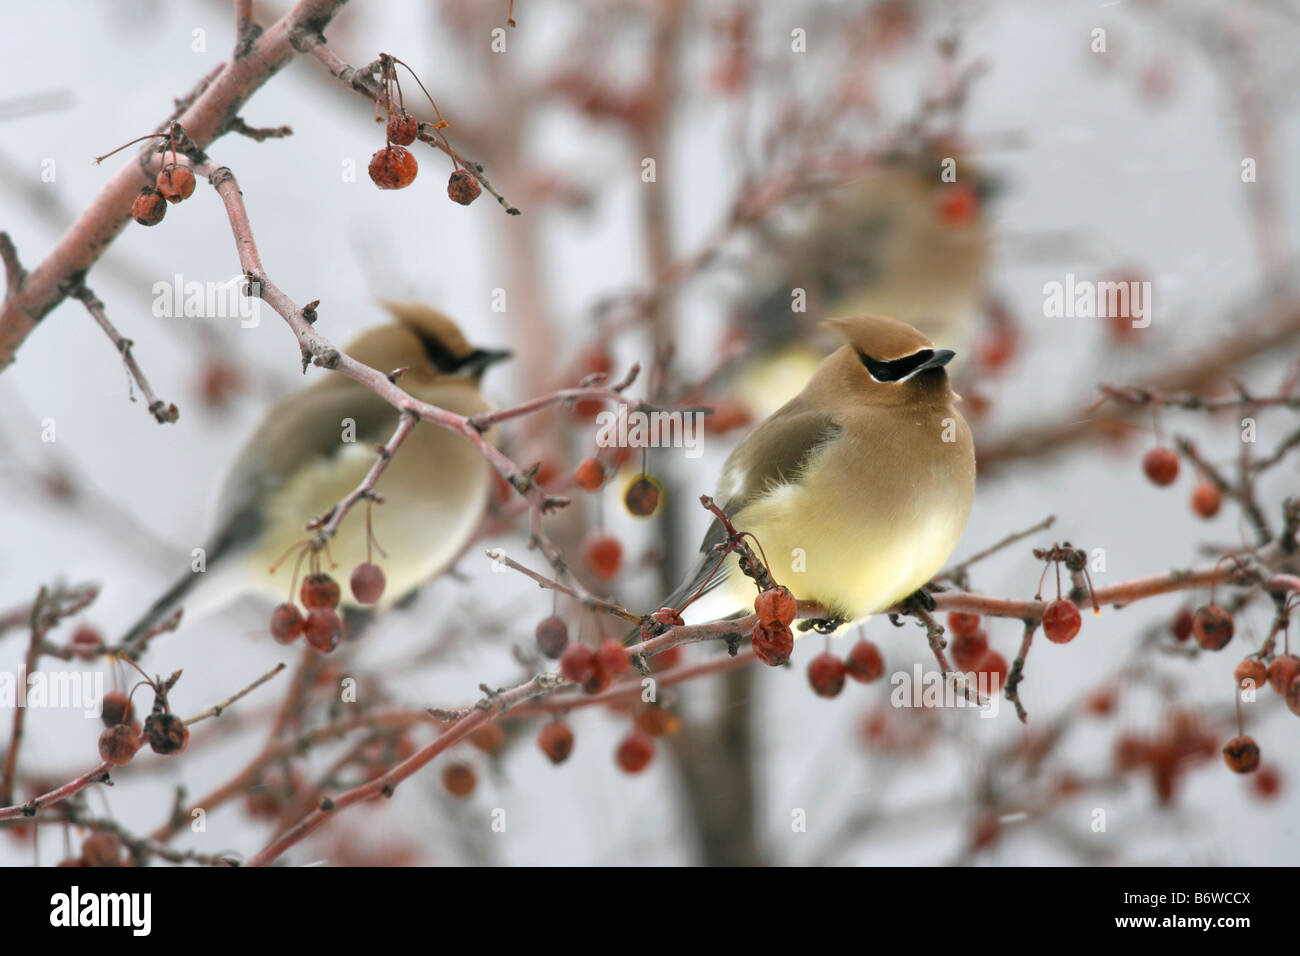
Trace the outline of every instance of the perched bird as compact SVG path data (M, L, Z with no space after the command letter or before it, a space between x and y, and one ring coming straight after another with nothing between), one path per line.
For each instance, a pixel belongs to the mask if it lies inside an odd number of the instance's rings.
M222 486L214 529L204 548L204 568L186 573L123 638L132 642L184 602L188 616L205 613L246 591L259 591L288 601L293 561L273 575L270 567L310 537L305 524L324 514L360 484L376 458L376 446L389 440L399 421L399 412L371 391L341 375L330 374L320 382L274 402L236 460ZM490 465L464 437L427 422L415 426L374 486L385 502L370 509L373 538L388 556L380 561L387 580L381 604L390 605L446 568L470 538L487 503L491 487ZM344 349L359 361L384 372L406 368L398 384L414 397L463 416L489 410L479 388L482 372L511 353L473 347L448 317L422 304L385 302L395 321L362 333ZM328 545L328 554L346 574L368 559L366 503L359 504L346 516ZM354 604L349 588L342 587L342 605Z
M870 172L829 192L800 226L776 237L774 252L748 286L758 293L740 303L732 320L737 330L754 345L754 355L736 377L736 392L757 417L766 416L795 394L810 377L820 356L805 339L822 317L865 313L891 316L960 351L967 344L975 318L988 296L992 250L989 205L997 190L997 182L955 150L927 147L914 152L888 155ZM955 181L945 181L944 152L953 153Z
M761 423L729 454L714 497L739 530L752 533L766 554L773 576L799 599L822 604L835 625L860 620L915 594L938 572L960 540L971 508L976 480L972 438L944 368L955 352L935 348L926 336L905 323L884 317L854 316L825 322L847 342L824 359L802 392ZM716 520L704 538L696 568L667 604L677 608L701 587L713 618L753 604L755 585L739 571L734 553L711 578L720 558L712 549L723 540L723 530Z

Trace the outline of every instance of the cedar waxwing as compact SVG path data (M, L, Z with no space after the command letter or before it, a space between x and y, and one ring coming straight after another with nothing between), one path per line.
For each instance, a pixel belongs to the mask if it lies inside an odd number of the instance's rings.
M329 374L324 380L274 402L238 457L222 487L214 530L204 549L206 568L183 576L128 633L124 641L135 639L184 602L189 617L205 613L245 591L261 591L282 601L298 599L289 594L293 557L273 574L270 568L310 536L306 523L327 512L360 484L376 459L376 446L388 442L400 415L387 401L342 375ZM366 501L349 512L328 544L328 555L342 572L342 605L356 607L346 579L355 566L370 559L381 565L387 580L380 607L392 604L446 568L466 544L481 519L491 488L490 465L466 439L437 425L422 422L413 429L375 485L385 502L370 509L374 540L388 557L367 550ZM463 416L490 410L478 388L483 371L510 353L472 347L450 318L421 304L384 302L397 321L362 333L344 349L353 358L383 372L407 368L397 383L412 396Z
M714 497L739 530L753 534L767 556L773 576L799 599L821 603L839 623L856 621L887 608L924 587L952 553L962 535L972 504L975 479L974 444L944 367L955 353L937 348L912 326L884 317L858 316L825 322L848 342L823 360L802 392L755 428L728 456ZM710 594L701 604L715 618L753 604L756 588L738 569L735 555L704 585L720 557L711 550L723 537L716 520L704 538L697 568L667 604L676 607L703 585Z
M997 183L958 152L949 168L933 146L916 153L889 155L876 169L828 193L804 227L777 240L778 257L764 269L776 279L755 284L763 292L739 309L735 321L759 351L736 378L737 395L756 417L765 417L796 394L810 377L820 357L804 336L821 317L866 313L892 316L961 351L969 341L972 322L988 295L991 243L987 204L997 190ZM805 312L795 312L793 292L803 290ZM955 173L956 181L944 181L946 167Z

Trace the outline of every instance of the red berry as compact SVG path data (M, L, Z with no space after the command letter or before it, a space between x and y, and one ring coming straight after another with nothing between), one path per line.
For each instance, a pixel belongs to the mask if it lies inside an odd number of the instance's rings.
M115 766L123 766L129 763L141 745L141 741L133 728L128 724L123 723L106 728L101 734L98 745L101 759Z
M169 711L161 711L150 714L145 720L143 734L153 750L158 754L168 755L180 752L187 746L190 734L182 719Z
M156 187L160 194L170 203L174 204L188 198L193 194L195 187L195 175L188 166L175 164L168 164L159 173L156 180Z
M1004 685L1009 671L1007 662L1003 656L995 650L990 649L980 663L975 669L977 674L987 675L986 679L991 693L995 693Z
M868 683L877 680L883 675L884 667L883 657L879 648L874 642L864 638L858 640L851 648L845 663L848 676L860 682Z
M574 735L570 728L562 722L556 721L545 725L539 733L537 741L540 748L553 764L559 764L565 761L572 752L574 744Z
M146 226L152 226L161 222L166 214L167 202L161 194L154 186L145 185L132 203L132 217L140 224Z
M448 197L456 203L467 206L473 202L481 193L481 187L477 179L467 171L462 169L457 169L451 174L447 188Z
M1260 761L1260 750L1256 742L1250 736L1239 736L1229 741L1224 747L1222 752L1229 768L1238 773L1250 773L1257 769Z
M633 720L637 728L651 737L677 733L681 727L681 720L677 715L667 708L655 705L648 705L638 708L633 715Z
M120 691L110 691L104 695L101 710L101 719L106 727L111 727L125 723L129 724L133 718L133 707L127 695Z
M1234 670L1234 680L1239 688L1260 689L1267 679L1268 670L1260 660L1253 658L1246 658L1241 661Z
M372 156L368 169L371 180L381 189L400 189L409 186L418 173L418 164L413 154L400 145L387 145Z
M116 833L106 830L100 830L93 833L82 842L82 858L86 865L100 867L116 866L120 862L123 845L121 839Z
M414 142L417 137L419 129L419 123L413 116L404 112L390 117L387 124L386 133L389 142L402 146L407 146Z
M459 798L467 797L476 787L476 776L473 769L468 764L461 762L447 763L442 772L442 781L445 788L452 796Z
M949 649L954 665L960 670L964 672L973 670L979 665L987 653L989 645L987 633L981 629L977 629L973 634L958 634L950 644Z
M771 628L788 628L795 619L797 612L797 602L789 590L783 586L776 586L758 594L754 604L755 613L760 623Z
M609 534L595 533L588 538L585 548L585 558L592 571L600 578L609 579L617 576L621 567L622 555L622 546L618 539Z
M1222 503L1222 494L1217 485L1207 480L1197 484L1193 491L1191 499L1191 506L1194 512L1201 517L1207 519L1213 518L1219 511Z
M478 749L486 753L494 753L503 747L507 739L506 733L499 723L494 722L480 726L470 733L468 737L470 743Z
M958 226L965 225L973 221L979 210L979 201L973 189L963 184L946 184L940 191L939 200L940 217L948 226Z
M682 646L674 646L658 653L650 660L652 670L656 672L668 671L679 664L682 656Z
M350 578L350 588L356 600L362 604L373 604L380 600L385 589L386 579L382 568L372 562L365 562L357 566L353 571Z
M1198 643L1204 650L1220 650L1229 643L1234 633L1234 625L1232 617L1223 609L1215 605L1208 605L1200 608L1195 612L1193 629Z
M950 613L948 617L949 628L955 636L973 636L979 631L980 619L979 615L956 611Z
M83 660L92 660L99 654L103 647L102 637L98 631L89 625L82 624L77 627L70 640L70 650L79 658Z
M1274 691L1280 695L1285 695L1300 673L1300 657L1293 654L1287 654L1276 657L1269 665L1267 671L1267 677L1269 684Z
M808 679L813 690L820 696L831 698L837 696L843 689L847 671L845 663L838 657L826 650L813 658L808 667Z
M1287 707L1295 715L1300 716L1300 680L1293 679L1285 694Z
M611 678L621 675L630 665L630 656L628 650L619 640L612 638L607 638L601 642L597 652L597 665L606 677Z
M296 605L289 602L285 602L278 605L274 610L271 617L270 631L274 639L280 644L289 644L302 634L305 623L303 618Z
M641 772L648 766L654 756L654 743L652 738L639 731L633 731L620 743L616 753L617 763L623 771L632 774Z
M332 652L338 645L342 636L342 622L336 613L328 608L318 607L312 609L307 615L304 630L306 642L322 654Z
M1069 599L1059 598L1050 602L1044 610L1042 623L1044 632L1050 641L1060 644L1069 643L1078 633L1081 626L1081 617L1077 608Z
M1181 642L1187 640L1191 637L1194 626L1194 618L1190 609L1182 607L1171 622L1170 627L1171 632L1175 639Z
M658 507L661 495L661 489L658 481L642 473L629 484L624 496L625 506L632 515L639 517L648 517L654 514Z
M784 626L775 626L770 628L759 622L754 625L751 636L751 644L757 658L768 666L778 666L787 663L793 650L794 640L791 630Z
M1280 774L1272 765L1261 767L1252 779L1252 782L1256 795L1263 799L1270 799L1276 796L1280 792L1282 781Z
M601 488L605 479L604 470L600 463L594 458L590 457L583 460L575 471L574 480L579 487L588 492L595 492Z
M1179 470L1179 460L1177 455L1172 449L1162 446L1156 446L1147 452L1143 460L1143 468L1150 481L1159 486L1166 486L1171 484L1176 480Z
M564 650L560 659L560 672L565 678L578 684L584 685L595 676L598 665L596 654L586 645L580 642L571 642Z
M556 615L545 617L537 626L535 632L535 638L538 651L548 658L555 659L560 657L569 641L569 637L566 623L562 618Z
M657 610L652 614L652 618L657 622L668 627L683 626L684 622L683 618L673 608L665 607Z
M338 584L329 574L317 573L306 576L301 584L299 597L303 606L309 609L320 608L334 609L338 606L341 595L341 590Z

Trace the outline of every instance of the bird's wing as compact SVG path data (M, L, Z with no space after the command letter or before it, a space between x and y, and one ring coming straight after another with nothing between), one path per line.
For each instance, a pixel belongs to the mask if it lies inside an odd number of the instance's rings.
M800 410L792 403L765 420L736 447L726 461L715 498L740 531L744 531L743 511L746 506L770 493L773 489L794 481L813 458L842 433L842 427L831 414L823 411ZM726 578L726 565L710 578L720 558L713 549L725 541L725 531L715 519L705 534L696 563L682 585L670 597L666 605L674 607L701 588L701 594L708 593Z
M208 560L254 538L261 525L261 503L282 486L286 476L311 459L331 459L350 445L344 434L363 447L387 441L398 422L398 412L386 401L365 388L350 382L328 381L280 400L269 410L263 422L243 448L223 485L208 551Z

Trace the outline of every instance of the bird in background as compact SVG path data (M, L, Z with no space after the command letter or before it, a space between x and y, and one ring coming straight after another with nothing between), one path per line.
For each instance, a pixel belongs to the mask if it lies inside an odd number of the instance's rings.
M390 439L400 419L398 411L372 391L341 375L333 375L273 403L229 470L220 493L213 530L204 547L205 569L184 574L123 637L127 644L137 639L183 604L188 618L208 613L242 593L256 591L290 602L292 567L270 569L309 538L307 522L326 513L360 484L376 459L376 447ZM343 520L328 544L328 555L341 568L349 570L370 559L368 524L386 557L381 560L386 582L379 607L390 606L448 567L470 539L487 505L492 485L490 465L466 439L450 430L423 421L415 426L374 486L384 501L366 513L368 502L358 504ZM384 302L395 320L362 333L344 348L356 360L384 372L406 368L398 384L415 398L464 416L491 410L479 391L484 371L511 353L473 347L450 318L421 303ZM344 608L360 606L345 587L340 598Z
M936 347L923 333L903 322L875 315L830 319L825 324L846 342L823 360L801 392L751 431L726 458L714 498L740 531L752 533L765 553L773 576L800 600L816 602L828 610L830 626L861 620L914 595L941 569L961 538L972 506L976 472L973 442L945 368L956 353ZM721 525L715 520L704 538L695 568L664 605L677 609L699 590L702 598L691 606L691 620L713 620L753 605L754 583L740 572L733 553L715 574L720 556L712 550L726 538Z
M936 143L913 152L888 154L874 170L829 192L802 227L776 239L777 251L765 268L775 279L757 283L758 294L737 308L732 325L754 345L754 356L737 372L735 392L755 417L765 417L798 392L813 374L821 355L806 339L823 316L866 314L889 315L960 351L969 343L974 319L988 298L992 247L988 208L998 183L957 150L948 150L954 165L945 166L945 151ZM806 312L794 311L796 288L806 295Z

